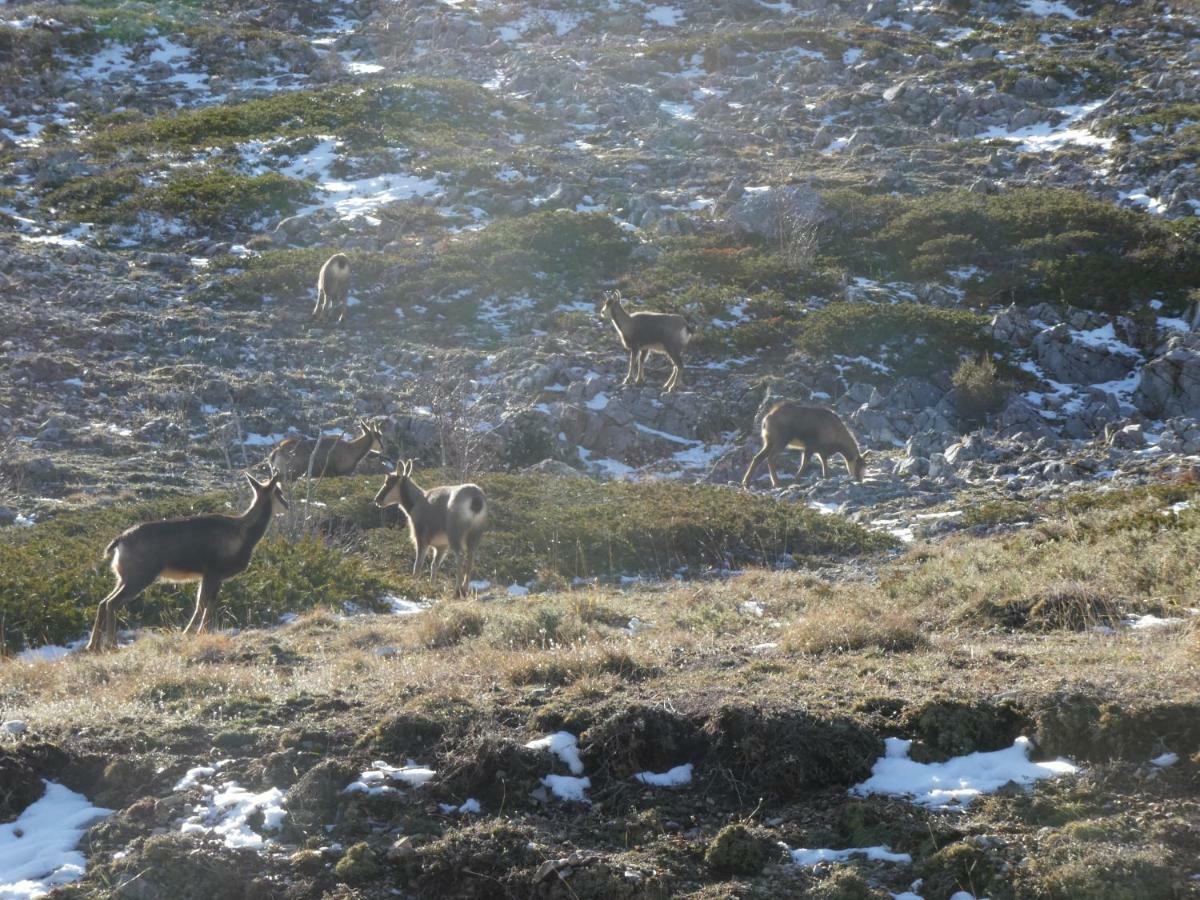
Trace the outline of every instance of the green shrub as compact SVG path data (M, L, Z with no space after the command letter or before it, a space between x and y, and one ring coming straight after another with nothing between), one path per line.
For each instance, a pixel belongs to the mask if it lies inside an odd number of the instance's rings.
M102 223L118 218L119 206L141 188L141 181L136 170L118 168L105 173L93 174L71 180L48 192L45 197L46 204L60 211L69 213L79 218Z
M1138 211L1124 209L1077 191L1022 188L994 195L950 191L902 198L843 189L822 192L827 213L822 244L824 252L853 272L903 278L940 279L947 270L975 266L982 271L968 286L968 299L978 302L1063 302L1084 308L1122 310L1138 306L1157 296L1179 307L1188 288L1200 278L1200 243L1186 229Z
M252 176L243 175L227 170L178 170L163 185L148 192L148 196L135 202L142 208L178 216L196 225L212 228L221 227L246 227L265 217L290 213L300 204L311 198L312 189L309 184L274 173Z
M432 78L407 80L388 84L348 85L313 90L280 92L261 99L189 110L169 116L159 116L109 129L93 137L93 148L115 152L128 147L159 145L189 148L217 145L253 138L337 133L357 149L384 148L408 142L428 130L496 127L491 113L506 106L483 88L465 81Z
M990 414L1000 409L1011 392L1011 384L1001 377L998 367L991 356L986 354L978 357L964 358L954 372L952 378L956 409L968 421L981 422Z
M965 310L937 308L910 302L883 304L836 302L808 314L803 320L796 343L799 349L815 358L828 360L836 356L854 357L865 356L886 363L900 375L925 375L950 368L964 353L979 355L990 351L993 342L981 333L987 317Z

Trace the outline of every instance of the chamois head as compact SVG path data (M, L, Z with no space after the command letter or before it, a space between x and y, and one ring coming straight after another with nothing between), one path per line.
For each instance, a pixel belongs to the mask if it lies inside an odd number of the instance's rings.
M382 430L376 425L374 425L359 417L357 423L364 433L370 435L372 439L369 447L367 451L368 455L382 455L384 448Z
M856 481L861 483L865 476L867 469L867 451L862 451L852 468L852 474Z
M414 461L410 459L399 463L394 471L386 475L384 483L373 500L376 507L383 508L401 503L403 485L411 476L413 469Z
M613 290L603 292L603 299L600 311L601 317L610 317L614 306L620 304L622 296L620 291Z
M246 472L246 477L255 492L255 502L270 501L272 515L279 515L290 507L283 494L280 482L280 473L272 468L271 478L266 482L261 482Z

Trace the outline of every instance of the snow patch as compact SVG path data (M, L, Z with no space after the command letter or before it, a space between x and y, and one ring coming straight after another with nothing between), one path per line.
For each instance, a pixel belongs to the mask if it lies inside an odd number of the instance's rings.
M844 861L856 855L861 855L872 861L882 861L909 864L912 860L910 854L893 852L886 846L867 847L836 850L826 848L818 849L797 848L788 850L792 860L796 865L812 867L825 862L837 862Z
M643 772L634 775L633 779L647 785L658 787L676 787L688 784L692 781L693 764L688 763L674 767L663 773Z
M978 752L952 758L942 763L918 763L907 758L912 741L895 738L885 739L885 756L877 760L868 779L852 788L850 793L859 796L878 794L908 797L914 804L934 808L968 803L982 794L990 793L1011 782L1026 786L1038 780L1076 773L1077 767L1063 758L1048 762L1033 762L1029 761L1030 743L1028 738L1020 737L1007 749L989 752Z
M578 752L577 737L568 732L560 731L539 739L529 742L525 746L530 749L548 750L558 757L570 770L575 775L581 775L584 770L584 766Z
M406 766L394 767L382 761L374 761L371 768L361 773L359 779L351 783L344 789L344 793L363 793L373 796L393 794L398 790L388 782L401 782L413 788L419 788L435 777L436 771L420 766L410 759Z
M88 861L77 848L86 828L97 820L110 814L112 810L92 806L85 797L55 782L45 781L45 792L41 798L28 806L15 821L0 825L0 897L4 900L31 900L49 893L57 886L75 881L83 876Z
M250 826L249 819L261 811L262 817L261 831L270 832L279 830L286 812L283 806L284 792L274 787L258 793L247 791L235 782L230 782L217 788L207 786L203 788L209 795L205 802L194 807L193 815L187 818L181 826L181 833L215 834L230 848L261 849L267 841L261 834Z

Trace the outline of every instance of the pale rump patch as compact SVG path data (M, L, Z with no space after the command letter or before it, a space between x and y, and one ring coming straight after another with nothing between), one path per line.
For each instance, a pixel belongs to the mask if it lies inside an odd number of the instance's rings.
M164 569L160 575L158 580L174 583L184 583L198 581L203 577L201 573L189 572L173 569Z

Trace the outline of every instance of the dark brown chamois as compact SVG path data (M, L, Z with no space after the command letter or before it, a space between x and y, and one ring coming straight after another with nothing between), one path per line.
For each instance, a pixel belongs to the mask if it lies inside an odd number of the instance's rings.
M487 503L483 492L475 483L436 487L426 492L412 480L413 460L408 460L387 476L374 501L375 505L382 508L398 504L407 515L410 536L415 552L413 575L418 575L431 548L434 554L431 569L431 583L435 580L448 552L452 551L458 556L458 572L455 583L455 597L465 596L475 555L487 523Z
M278 470L286 480L291 481L307 474L314 478L343 476L351 474L364 457L371 453L381 454L383 450L383 434L380 428L360 418L357 422L361 434L353 438L324 435L316 439L293 437L285 439L268 455L268 463L273 470Z
M337 253L330 257L320 269L317 286L317 302L313 311L313 317L322 322L334 314L335 309L338 314L337 322L341 322L346 314L351 272L348 258L342 253Z
M601 316L610 316L629 357L628 372L622 384L642 384L644 377L644 362L651 351L661 352L670 358L673 370L663 388L670 393L679 386L683 368L683 351L695 333L685 318L679 315L643 311L630 314L622 305L620 291L606 291L601 309Z
M246 476L254 491L253 501L243 513L235 516L212 514L144 523L128 529L107 546L104 557L112 556L111 567L117 579L115 588L100 603L86 650L95 651L116 646L116 621L119 608L158 581L179 582L200 581L194 613L184 632L202 632L215 621L215 601L222 582L244 571L249 565L255 548L265 534L273 516L288 508L276 474L267 482L259 482L250 475Z
M854 437L836 413L824 407L807 406L785 401L774 405L763 418L761 429L763 447L753 458L742 481L743 488L749 486L758 467L765 459L773 488L778 487L779 483L774 461L788 447L802 450L801 462L795 478L800 479L813 455L819 458L823 477L827 476L827 460L837 454L841 454L846 462L848 473L861 483L866 471L865 454L861 452Z

